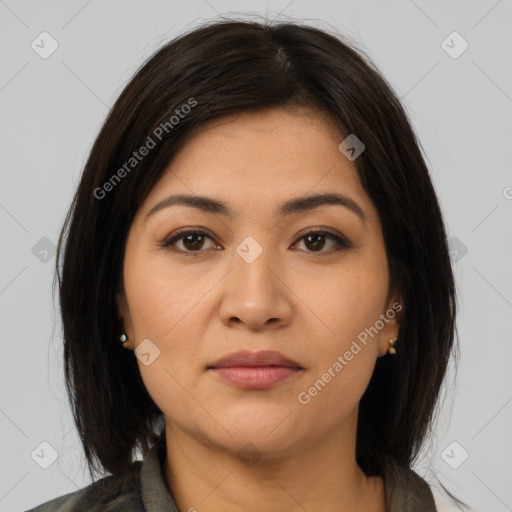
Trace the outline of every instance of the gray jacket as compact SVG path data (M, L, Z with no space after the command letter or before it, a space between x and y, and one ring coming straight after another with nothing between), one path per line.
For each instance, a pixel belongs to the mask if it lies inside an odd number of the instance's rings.
M165 455L165 443L158 443L152 447L142 461L135 461L129 471L118 475L111 475L94 482L82 489L65 495L47 502L26 512L180 512L165 481L162 465ZM386 495L388 512L437 512L433 496L428 484L412 470L395 466L383 476ZM189 510L194 511L193 506Z

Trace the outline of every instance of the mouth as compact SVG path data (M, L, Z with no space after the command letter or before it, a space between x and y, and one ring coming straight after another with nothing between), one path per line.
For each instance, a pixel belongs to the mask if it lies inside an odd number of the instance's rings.
M290 380L298 374L304 371L302 368L282 366L236 366L232 367L212 368L208 369L216 374L222 379L230 384L243 389L252 389L254 390L270 388L285 380Z
M290 380L305 370L298 363L278 352L272 351L261 351L256 353L248 351L240 351L231 354L218 360L206 368L226 382L238 388L258 390L272 387L283 381Z

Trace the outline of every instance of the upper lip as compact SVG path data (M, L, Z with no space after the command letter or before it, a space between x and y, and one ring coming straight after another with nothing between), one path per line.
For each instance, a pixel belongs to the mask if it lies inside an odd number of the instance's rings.
M302 369L302 368L298 363L278 352L274 351L265 351L253 352L244 350L232 353L217 360L208 367L209 368L243 367L281 366Z

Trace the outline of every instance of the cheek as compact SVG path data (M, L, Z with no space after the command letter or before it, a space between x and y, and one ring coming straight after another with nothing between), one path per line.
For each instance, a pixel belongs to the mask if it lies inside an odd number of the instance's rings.
M310 401L307 407L324 409L335 404L340 407L339 414L343 415L356 406L367 387L374 369L378 353L379 334L374 330L383 310L388 288L386 258L379 262L376 250L375 257L350 261L337 271L330 270L328 279L302 280L302 288L297 291L297 295L309 298L305 302L315 318L310 321L319 327L314 329L316 335L310 338L315 345L315 362L311 370L311 376L301 389L305 394L303 403Z
M178 266L172 264L164 257L141 251L133 254L125 263L125 286L127 295L130 299L130 312L136 339L153 338L161 343L173 338L173 333L181 328L181 323L193 312L195 307L207 293L212 284L210 279L200 276L196 279L192 277L190 273L180 272Z
M316 346L314 363L309 369L307 377L300 388L296 398L299 403L305 406L308 413L314 415L330 412L330 424L334 424L346 417L357 406L369 383L377 360L378 348L375 338L367 338L363 343L358 337L366 323L367 312L361 313L352 309L348 309L339 314L337 318L331 317L331 324L334 328L334 332L328 335L319 336L315 341Z
M312 322L319 323L319 340L325 340L327 347L333 347L340 351L351 340L376 323L384 309L388 286L386 259L382 262L370 261L356 257L345 260L343 265L338 268L331 268L324 273L307 278L303 275L297 281L294 290L304 301L312 315Z
M136 347L148 338L153 344L148 344L151 362L148 366L139 358L137 362L143 381L150 394L162 410L171 396L173 402L186 400L181 383L190 391L196 384L192 376L201 366L200 349L204 325L197 319L206 295L216 280L199 276L194 279L179 270L177 266L170 265L166 258L149 254L146 250L132 251L125 263L125 285L126 293L129 298L130 313ZM137 353L142 353L142 346Z

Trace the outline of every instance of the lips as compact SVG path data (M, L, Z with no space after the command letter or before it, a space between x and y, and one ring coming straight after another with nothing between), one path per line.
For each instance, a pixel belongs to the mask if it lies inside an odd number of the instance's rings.
M289 381L304 373L304 369L295 361L276 351L261 351L256 353L248 351L240 351L228 355L216 361L210 366L207 369L226 383L239 389L255 391L260 391L272 388L280 383Z
M276 351L262 351L258 352L242 351L238 351L221 358L209 366L208 369L213 369L239 367L284 367L296 369L303 369L297 362Z

